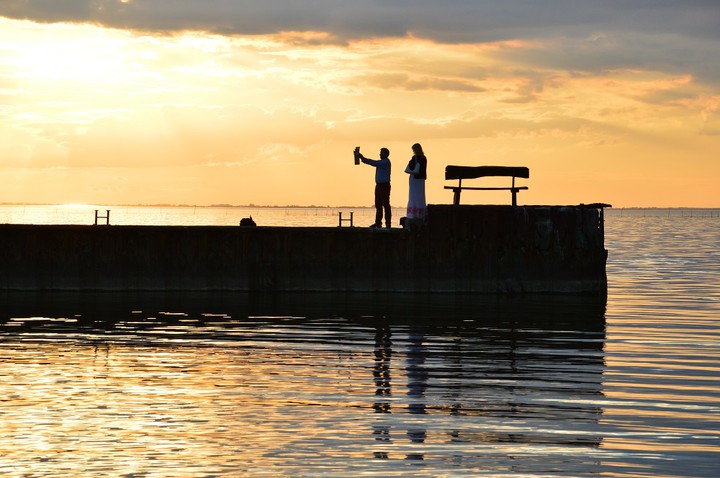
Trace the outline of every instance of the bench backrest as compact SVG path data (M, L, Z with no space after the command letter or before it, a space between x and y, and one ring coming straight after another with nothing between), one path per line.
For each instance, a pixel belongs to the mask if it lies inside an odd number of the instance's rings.
M471 179L490 176L497 176L529 178L529 168L525 167L490 166L463 166L447 165L445 171L445 180L462 179Z

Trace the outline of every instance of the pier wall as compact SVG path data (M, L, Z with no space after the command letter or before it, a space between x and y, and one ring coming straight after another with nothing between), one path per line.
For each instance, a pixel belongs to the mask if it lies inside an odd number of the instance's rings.
M430 205L426 224L417 229L374 230L362 228L179 226L80 226L0 225L0 290L7 291L256 291L367 291L461 293L605 293L607 287L605 267L607 254L603 237L602 209L578 206L460 206Z

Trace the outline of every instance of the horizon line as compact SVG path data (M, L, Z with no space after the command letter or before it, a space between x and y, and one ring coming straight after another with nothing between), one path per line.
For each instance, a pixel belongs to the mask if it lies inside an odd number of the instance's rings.
M0 206L44 206L67 207L167 207L189 208L191 207L212 208L303 208L330 209L363 208L374 209L373 205L287 205L260 205L252 203L246 204L229 204L225 203L209 204L187 204L153 203L117 204L62 203L26 203L0 202ZM707 210L720 209L720 206L624 206L618 207L610 206L611 209L620 210L637 210L641 209L648 210L658 209L665 210L671 209L676 210ZM394 208L401 209L406 206L398 206L390 205ZM498 205L496 204L466 204L469 205ZM518 206L537 206L532 204L522 204Z

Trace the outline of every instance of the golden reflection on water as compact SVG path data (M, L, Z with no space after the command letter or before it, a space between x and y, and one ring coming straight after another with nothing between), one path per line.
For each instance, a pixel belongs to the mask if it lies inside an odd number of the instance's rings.
M610 215L606 227L606 243L610 253L608 264L609 291L607 313L606 369L603 390L607 399L601 423L606 430L602 445L603 450L622 452L626 457L625 471L654 476L716 476L720 455L720 360L720 284L720 222L717 218L623 217Z
M282 367L264 360L261 353L248 354L234 349L208 347L200 350L171 347L145 347L117 345L57 345L39 343L27 348L11 347L14 365L4 372L4 405L6 418L0 425L4 446L0 446L2 472L29 473L35 468L60 476L76 471L99 472L114 470L129 473L142 469L160 471L167 476L206 474L229 467L237 472L273 462L300 451L298 445L308 446L314 439L319 444L342 440L332 435L334 428L342 423L342 407L351 405L345 397L339 409L306 397L338 392L323 373L306 376L282 373ZM296 371L290 360L285 366ZM297 423L303 423L306 427L298 430ZM324 405L321 415L315 410Z
M374 319L346 320L312 320L267 314L240 322L226 314L213 315L210 321L194 320L202 314L160 314L135 311L135 318L99 324L80 317L78 323L39 317L26 321L20 317L7 321L0 343L2 393L0 435L0 474L15 476L236 476L322 474L400 476L453 470L455 475L475 475L478 469L502 473L511 470L592 469L598 466L597 448L601 440L597 427L602 399L602 325L573 331L564 326L553 335L539 327L523 331L508 323L479 327L469 318L442 327ZM594 321L602 320L594 306L589 309ZM155 321L136 320L143 313Z
M53 205L0 205L0 224L70 224L93 225L96 209L104 216L106 210L110 209L110 224L115 225L193 225L237 226L241 218L252 216L259 226L313 226L334 227L338 225L340 211L347 218L349 212L353 212L355 226L373 223L375 212L374 207L253 207L249 206L227 207L165 206L114 206L76 205L72 207ZM393 216L399 218L406 214L405 208L393 208Z
M113 296L72 298L68 303L47 305L47 299L2 297L0 339L0 476L289 476L298 475L443 476L717 476L720 443L720 229L717 219L628 218L608 216L607 228L609 296L606 304L544 303L510 299L473 304L424 297L422 302L360 300L363 308L349 311L336 297L308 303L237 308L234 299L171 297L157 307Z

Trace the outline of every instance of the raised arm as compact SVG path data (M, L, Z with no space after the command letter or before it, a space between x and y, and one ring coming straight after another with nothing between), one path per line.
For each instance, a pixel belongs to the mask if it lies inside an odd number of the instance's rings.
M359 152L359 157L362 162L369 165L376 167L380 165L381 161L382 160L375 160L367 158L360 153Z

